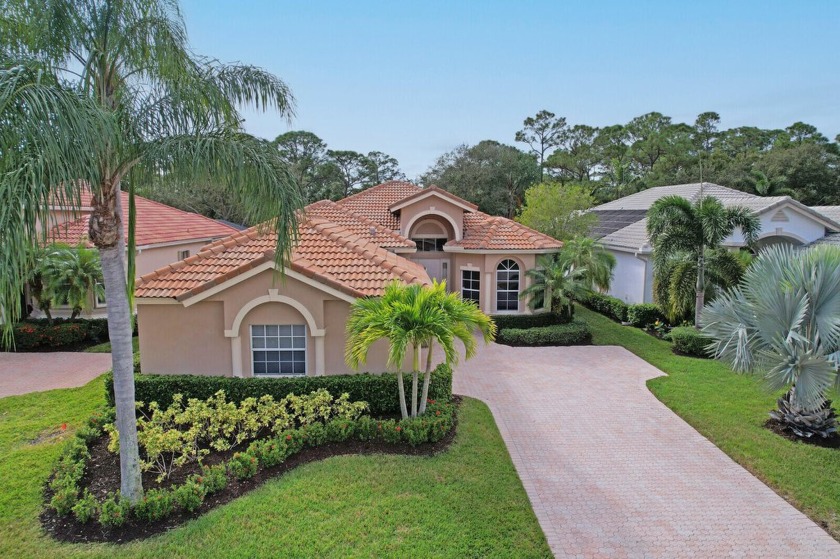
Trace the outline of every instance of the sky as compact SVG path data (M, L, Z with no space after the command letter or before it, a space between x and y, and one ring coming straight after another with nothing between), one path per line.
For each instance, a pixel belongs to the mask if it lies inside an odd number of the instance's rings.
M641 114L655 110L687 123L706 110L720 113L722 129L746 125L781 129L798 120L813 124L832 140L840 131L840 0L571 1L376 1L181 0L191 47L199 54L257 65L279 76L290 86L296 99L296 114L290 123L276 114L244 112L247 132L270 139L289 130L312 130L333 149L385 152L397 158L409 179L421 175L439 156L461 144L490 139L511 144L524 119L545 108L570 122L597 126L624 123Z

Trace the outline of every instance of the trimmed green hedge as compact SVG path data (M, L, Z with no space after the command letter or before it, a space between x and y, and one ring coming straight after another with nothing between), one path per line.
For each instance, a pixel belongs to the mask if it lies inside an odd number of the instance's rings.
M496 343L512 346L557 346L586 345L592 342L592 335L586 323L576 320L566 324L562 324L524 329L511 328L499 330L496 339Z
M542 312L540 313L520 315L492 315L491 317L499 330L508 329L524 329L569 323L572 318L564 314L549 312Z
M7 347L1 342L0 347L6 350L23 351L32 351L40 349L56 349L77 346L83 343L95 344L109 341L107 319L75 319L55 318L52 325L45 319L27 319L13 326L13 345Z
M147 403L155 401L165 408L171 403L173 394L180 393L187 399L194 398L205 400L220 390L224 390L229 401L238 403L247 398L271 394L277 401L291 394L307 394L320 389L325 389L335 397L347 392L351 401L366 401L369 405L371 414L375 416L399 413L398 385L396 373L369 374L371 373L288 378L237 378L220 376L135 374L135 400ZM429 399L449 401L452 395L452 371L442 364L433 372L429 389ZM114 399L112 375L105 375L106 398L109 405L114 406ZM406 389L409 390L410 375L406 375Z
M673 348L675 352L685 355L704 358L710 358L712 357L706 348L712 343L712 340L694 327L676 327L671 330L670 335L673 344Z
M646 328L658 321L662 322L666 322L664 315L657 305L649 303L629 305L627 309L627 320L632 326L640 328Z
M628 305L620 299L596 292L589 295L582 302L584 305L599 313L619 322L627 322Z

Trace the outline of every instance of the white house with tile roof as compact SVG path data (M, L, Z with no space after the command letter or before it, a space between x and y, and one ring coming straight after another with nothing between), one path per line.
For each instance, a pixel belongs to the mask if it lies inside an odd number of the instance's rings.
M535 266L538 255L560 251L562 243L510 220L484 214L473 204L436 187L422 188L407 182L387 182L334 203L326 200L307 205L299 220L299 237L283 277L278 276L274 261L275 235L255 227L213 242L193 256L140 277L136 289L142 370L148 372L240 376L326 375L350 372L344 362L345 326L352 302L358 298L379 295L387 284L395 280L410 283L430 284L432 279L445 280L449 289L460 293L490 314L533 312L519 296L530 280L524 272ZM387 344L383 341L372 348L366 370L386 371Z
M652 302L653 284L652 251L646 229L646 214L655 201L666 196L680 196L694 202L702 195L713 196L727 206L742 206L752 210L759 219L761 227L756 249L781 242L796 245L806 245L828 238L840 231L840 207L808 207L787 196L762 197L710 183L693 183L652 188L598 206L590 210L599 218L592 234L616 257L617 263L609 294L629 303ZM724 245L734 249L745 246L744 239L739 230L724 241Z

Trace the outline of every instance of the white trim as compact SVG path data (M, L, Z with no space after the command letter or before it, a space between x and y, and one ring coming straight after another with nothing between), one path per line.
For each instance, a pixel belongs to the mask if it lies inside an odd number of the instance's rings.
M406 238L410 238L410 234L411 228L417 221L430 215L436 215L444 218L452 225L455 233L455 240L458 241L462 240L462 232L456 221L448 214L432 208L430 208L417 215L408 223L404 229L406 233Z
M180 302L187 307L206 299L228 288L265 271L275 269L275 264L272 260L262 264L240 274L214 287L187 298ZM300 273L294 271L285 267L284 275L316 288L330 295L353 304L356 298L338 290L321 283Z
M172 305L181 304L173 298L159 298L143 297L135 298L135 304L138 305L142 304L145 305Z
M488 314L492 314L493 290L493 271L485 271L485 279L484 283L485 287L484 308L484 313L490 315Z
M311 335L316 337L325 335L325 329L319 329L313 315L304 305L295 299L283 295L279 295L277 289L268 289L268 295L255 298L242 306L234 319L231 329L225 331L225 337L238 337L241 324L247 314L256 307L269 302L275 302L288 305L296 309L303 317L309 327Z
M449 238L445 228L438 220L432 219L428 219L420 222L416 224L417 228L427 222L432 224L438 228L438 234L416 234L411 237L418 238L440 238L444 237Z
M523 271L521 263L511 258L507 258L499 261L495 267L495 313L500 314L510 313L515 314L520 312L520 302L519 295L522 291L523 283ZM500 267L504 261L510 261L516 266L517 278L517 288L515 292L517 295L515 309L499 309L499 293L512 293L515 291L508 289L501 289L498 287L499 281L499 271L511 272L513 270L509 268L502 270Z
M433 190L428 190L428 191L409 200L400 201L389 207L389 210L393 212L412 205L433 196L435 196L469 212L476 211L474 207L469 206L459 201L451 194L445 191Z
M460 281L460 292L462 299L469 300L474 300L472 299L466 299L464 296L465 287L464 289L464 272L473 272L477 274L477 279L479 284L477 289L468 289L472 292L477 292L478 300L475 300L476 304L479 304L481 299L481 271L477 268L467 268L461 265L460 270L461 274Z
M765 233L761 235L756 238L757 241L768 238L773 237L785 237L799 241L803 245L809 244L809 242L803 238L796 234L787 231L783 231L781 227L773 231ZM736 245L741 247L746 246L743 244ZM736 246L735 244L730 246Z
M461 270L481 271L481 268L477 266L470 264L466 264L468 265L462 265L458 268Z
M459 246L444 246L444 252L453 252L468 254L550 254L560 252L563 248L539 249L465 249Z
M307 326L298 324L264 324L256 325L252 324L249 330L250 361L251 363L251 378L279 378L282 377L297 378L309 376L308 372L309 366L308 335ZM267 374L261 374L257 377L254 371L254 362L253 358L255 349L253 346L253 335L252 330L253 326L304 326L305 331L304 338L304 374L293 373ZM295 348L283 349L277 348L277 351L300 351L300 348ZM257 351L274 351L274 348L256 348ZM317 337L316 340L322 339L324 337Z
M241 348L241 336L230 337L231 343L232 369L233 376L241 378L243 377Z
M315 345L315 376L323 376L325 373L325 336L320 336L318 337L314 337Z

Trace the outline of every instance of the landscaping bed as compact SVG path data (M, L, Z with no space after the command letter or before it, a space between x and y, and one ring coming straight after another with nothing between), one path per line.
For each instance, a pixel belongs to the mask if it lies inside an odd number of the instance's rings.
M206 494L198 505L190 510L182 505L174 504L171 513L162 518L153 520L142 519L134 512L119 526L103 526L92 519L82 523L73 515L59 515L54 507L46 506L40 517L44 530L57 540L76 543L93 542L125 543L134 540L147 538L166 531L243 495L271 480L301 465L337 456L348 455L390 454L413 456L433 456L449 447L455 436L457 421L456 409L461 400L455 396L451 421L443 437L416 445L403 440L370 439L357 432L345 440L319 444L315 441L300 443L300 450L291 454L278 464L257 468L253 474L247 477L234 474L228 466L238 453L234 451L214 452L205 457L201 466L195 463L177 470L162 483L157 483L154 473L148 471L143 474L143 482L149 496L157 490L176 490L198 479L199 486L212 476L225 475L224 487ZM84 474L79 485L89 491L101 503L120 488L120 468L118 456L108 450L108 437L102 434L88 445L89 455ZM44 497L48 503L56 496L48 484ZM380 426L398 424L393 418L376 421ZM436 410L434 405L430 408L432 416Z
M558 346L587 345L591 343L592 335L587 324L583 321L575 320L569 323L523 329L510 328L498 330L495 342L503 345L532 347L543 346Z

